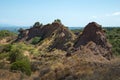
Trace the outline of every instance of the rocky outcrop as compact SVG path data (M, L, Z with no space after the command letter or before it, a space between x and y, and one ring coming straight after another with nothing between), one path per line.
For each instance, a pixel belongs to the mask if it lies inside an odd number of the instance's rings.
M93 54L100 54L104 57L108 59L110 59L112 55L111 51L111 47L110 42L109 44L105 35L105 30L102 29L101 25L100 25L95 22L92 22L88 24L84 29L82 33L78 38L76 41L76 44L75 42L74 46L76 49L81 47L82 46L86 46L87 49L91 49L89 50L92 51Z
M110 46L109 46L106 38L105 33L101 26L102 25L100 25L95 22L92 22L88 24L84 29L82 33L79 37L77 41L74 46L77 48L78 47L81 45L86 45L89 41L93 41L94 42L98 45L101 45L103 47L112 47Z
M48 49L48 51L50 51L54 49L59 49L64 50L71 54L72 53L73 53L79 50L83 50L81 48L81 46L84 46L85 50L90 49L87 51L89 51L94 54L99 54L108 59L110 59L112 57L111 46L108 42L105 34L105 30L102 29L101 25L97 24L96 22L92 22L87 25L84 29L80 36L76 39L76 36L67 28L59 21L55 20L52 24L43 25L38 22L35 23L34 26L29 29L23 30L21 29L19 30L20 34L19 33L17 40L15 41L24 41L28 43L31 43L33 38L38 37L40 37L42 41L43 40L41 44L39 46L40 50L43 50L43 48ZM72 41L76 41L75 43ZM68 53L67 55L69 55Z
M17 39L16 38L16 42L23 41L31 43L32 39L35 37L41 37L44 42L45 39L49 39L53 41L49 44L47 45L45 46L49 46L48 47L51 51L53 48L65 50L69 47L67 43L73 41L75 39L75 35L66 27L60 22L56 20L51 24L43 25L39 23L38 22L34 24L34 26L29 29L23 30L22 29L18 31L20 32ZM47 42L45 43L47 44Z

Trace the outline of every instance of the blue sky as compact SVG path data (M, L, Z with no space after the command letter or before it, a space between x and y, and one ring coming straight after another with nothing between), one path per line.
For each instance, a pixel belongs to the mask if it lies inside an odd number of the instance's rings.
M62 23L67 26L84 26L90 22L94 21L99 23L100 24L104 26L120 26L120 0L0 0L0 23L11 24L15 25L19 25L30 26L34 24L34 22L38 21L44 24L50 23L54 21L56 19L61 19Z

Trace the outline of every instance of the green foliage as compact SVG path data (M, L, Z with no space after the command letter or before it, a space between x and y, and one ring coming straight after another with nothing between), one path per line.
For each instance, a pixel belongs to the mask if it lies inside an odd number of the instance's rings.
M60 19L56 19L55 21L54 19L54 22L61 23L61 20Z
M15 33L11 32L7 30L1 30L0 33L0 39L11 36L15 36Z
M3 52L10 52L12 48L12 44L8 44L3 46L4 48L3 47Z
M43 24L39 22L34 22L36 23L32 26L35 27L41 27Z
M0 53L0 60L1 60L8 57L8 53Z
M10 51L9 59L11 63L16 62L16 61L24 59L24 55L22 54L22 50L17 48L15 48Z
M71 30L74 34L78 35L82 33L83 29L73 29Z
M20 32L21 32L25 29L21 28L17 31Z
M24 48L23 50L21 45L23 44L19 45L20 44L8 44L4 46L3 52L5 53L9 53L9 59L11 63L12 63L25 57L24 56L23 53L22 55Z
M11 70L17 70L22 72L26 74L27 75L31 75L31 68L30 59L29 61L28 57L24 56L24 54L23 54L25 50L29 50L34 49L29 45L27 45L23 43L17 43L13 44L1 45L2 49L3 48L0 53L0 60L1 60L5 59L10 60L11 64ZM1 67L0 65L0 68L4 68L3 64Z
M25 51L29 51L30 54L36 55L40 54L38 49L35 48L34 45L27 44L23 43L13 43L15 44L11 44L1 45L0 48L0 53L11 53L9 54L15 53L13 52L18 53L23 53ZM15 51L16 51L17 52L15 52Z
M24 50L29 50L29 46L26 45L22 43L15 43L17 44L12 44L6 45L4 50L6 50L3 52L9 53L9 59L11 63L11 70L17 70L22 72L26 74L27 75L31 75L31 70L30 59L29 61L28 57L24 56L23 52L24 54ZM5 55L0 55L2 57L7 56Z
M117 28L109 28L105 29L107 30L107 37L110 42L112 45L112 50L115 55L120 55L120 28L119 27Z
M32 40L31 44L35 44L34 45L40 42L42 38L40 37L34 37Z
M30 59L29 61L28 57L24 56L24 54L22 54L26 51L29 51L30 54L36 55L40 54L38 50L38 49L35 48L34 45L27 44L20 42L21 43L16 43L10 44L0 45L0 58L1 60L4 59L10 60L11 64L11 70L17 70L22 72L28 75L32 74L31 73L31 68Z
M31 75L31 68L29 60L26 58L25 59L17 61L13 63L12 62L11 69L12 70L17 70L22 72L29 76Z

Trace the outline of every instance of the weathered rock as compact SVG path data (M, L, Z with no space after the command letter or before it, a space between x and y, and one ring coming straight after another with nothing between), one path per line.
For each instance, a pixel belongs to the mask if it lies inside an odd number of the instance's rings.
M31 40L35 37L41 37L43 41L44 40L48 38L51 40L53 40L51 44L49 45L45 45L51 50L54 48L65 50L69 47L68 46L64 44L68 44L66 43L73 41L75 39L75 35L67 28L60 22L54 21L56 22L54 22L51 24L44 25L40 25L38 22L34 24L34 26L29 29L18 31L20 32L16 41L19 42L19 41L23 41L31 43Z
M94 54L102 54L102 56L108 58L106 59L110 59L112 55L111 51L111 47L110 42L109 44L105 35L105 31L102 29L101 25L100 25L95 22L92 22L88 24L84 29L82 33L78 38L76 41L76 43L74 45L75 48L79 48L81 46L87 46L87 48L89 48L93 53ZM91 42L93 43L90 43Z
M74 46L74 47L78 48L76 47L80 47L80 45L85 45L90 41L92 41L98 45L100 45L105 48L110 48L111 47L108 43L106 38L105 33L101 26L102 25L100 25L95 22L93 22L89 23L84 29L83 32L79 37L77 41Z

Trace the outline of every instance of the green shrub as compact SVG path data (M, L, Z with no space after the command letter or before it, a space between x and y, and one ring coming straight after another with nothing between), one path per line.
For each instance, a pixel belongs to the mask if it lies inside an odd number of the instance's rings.
M10 62L12 63L18 60L22 60L24 57L25 56L21 53L24 52L22 50L17 48L13 48L10 52L9 57Z
M0 33L0 39L5 37L14 36L15 36L15 33L11 32L7 30L1 30Z
M59 19L54 20L55 24L57 21L57 23L61 23L61 20Z
M31 44L35 45L36 44L40 42L41 41L41 37L34 37L32 40Z
M16 45L12 45L12 47L10 51L9 58L10 62L12 63L11 66L11 70L17 70L22 72L26 74L27 75L31 75L31 71L30 62L28 58L29 57L24 56L23 53L23 49L21 49L17 44L17 48Z
M11 70L17 70L20 71L26 74L26 75L30 76L31 75L31 66L30 66L30 63L29 60L25 60L25 59L24 60L17 61L11 64ZM26 58L27 59L27 58Z
M6 44L8 45L4 45L4 49L2 50L5 52L10 52L10 51L12 48L12 44Z
M120 33L120 28L108 28L107 31L107 37L110 42L112 45L112 50L113 54L118 55L116 56L120 55L120 46L119 48L120 44L120 35L119 37Z
M35 27L41 27L43 24L39 22L34 22L36 23L32 26Z
M0 53L0 60L4 60L3 59L8 57L8 54L6 53Z

